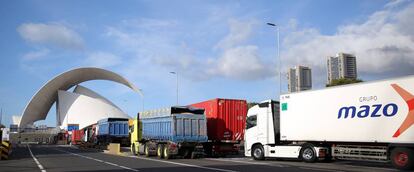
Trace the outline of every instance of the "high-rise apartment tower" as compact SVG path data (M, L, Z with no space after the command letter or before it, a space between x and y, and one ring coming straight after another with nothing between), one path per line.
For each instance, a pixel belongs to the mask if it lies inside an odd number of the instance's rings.
M312 88L312 81L311 70L309 67L301 66L295 66L294 68L290 68L288 72L288 91L291 92L296 92L306 90L308 90Z
M351 79L355 79L357 78L357 74L356 57L355 55L343 53L339 53L334 57L328 57L327 62L327 74L328 84L332 83L333 80L338 79L344 78Z

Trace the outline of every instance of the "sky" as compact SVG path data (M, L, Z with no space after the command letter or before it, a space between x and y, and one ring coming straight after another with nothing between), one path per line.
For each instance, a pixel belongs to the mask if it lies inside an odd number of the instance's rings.
M276 1L264 0L251 1L247 0L225 1L178 0L174 1L156 0L126 1L93 0L53 1L22 0L24 1L0 1L0 71L1 75L0 88L0 106L3 112L3 123L9 126L13 115L20 115L31 98L45 83L60 73L79 67L100 67L117 73L125 77L143 91L144 98L123 85L107 81L90 81L80 84L93 90L112 101L129 115L133 116L139 111L176 105L176 80L178 76L178 104L186 105L214 98L229 98L244 99L250 102L257 102L268 99L278 99L279 94L287 92L286 70L296 65L304 65L312 68L313 89L322 89L326 83L326 58L340 52L351 53L357 56L358 79L370 81L414 74L414 2L409 0L386 1L382 0L280 0ZM54 126L56 110L53 106L46 119L35 123ZM280 57L277 56L277 27L280 38ZM278 27L268 26L267 22L275 23ZM279 71L283 74L280 83L278 75ZM278 63L280 58L281 65L279 70ZM176 75L169 73L175 71Z

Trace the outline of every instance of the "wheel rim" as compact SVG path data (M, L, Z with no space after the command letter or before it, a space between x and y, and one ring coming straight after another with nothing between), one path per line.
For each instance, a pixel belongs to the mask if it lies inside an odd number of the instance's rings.
M303 152L302 158L303 156L303 158L308 160L313 158L314 154L313 156L313 150L310 148L306 148Z
M161 158L161 147L159 146L157 150L158 157L159 155Z
M262 154L262 150L260 148L256 148L254 151L254 153L253 153L256 158L260 158Z
M394 162L399 166L403 166L407 165L408 161L408 154L405 152L399 152L395 155L397 156L394 156Z
M167 157L168 157L168 151L167 147L165 148L164 149L164 156Z

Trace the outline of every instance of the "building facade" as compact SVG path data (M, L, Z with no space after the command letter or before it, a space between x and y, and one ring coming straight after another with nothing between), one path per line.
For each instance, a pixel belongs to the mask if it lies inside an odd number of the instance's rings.
M295 66L294 68L290 68L288 72L288 91L290 92L288 93L301 91L308 90L312 89L312 79L311 70L309 67L301 66Z
M350 79L356 79L357 77L357 73L356 56L351 54L342 53L338 53L335 57L328 57L327 60L327 76L328 84L331 84L333 80L345 78Z

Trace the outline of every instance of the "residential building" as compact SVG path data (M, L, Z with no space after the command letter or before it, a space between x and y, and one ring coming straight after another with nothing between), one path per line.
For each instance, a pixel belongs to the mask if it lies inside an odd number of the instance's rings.
M357 74L356 57L355 55L343 53L339 53L334 57L328 57L327 62L327 74L328 84L332 83L333 80L338 79L346 78L349 79L355 79L357 78Z
M301 66L295 66L294 68L290 68L288 72L288 91L291 92L296 92L306 90L310 90L312 87L312 81L311 70L309 67Z

